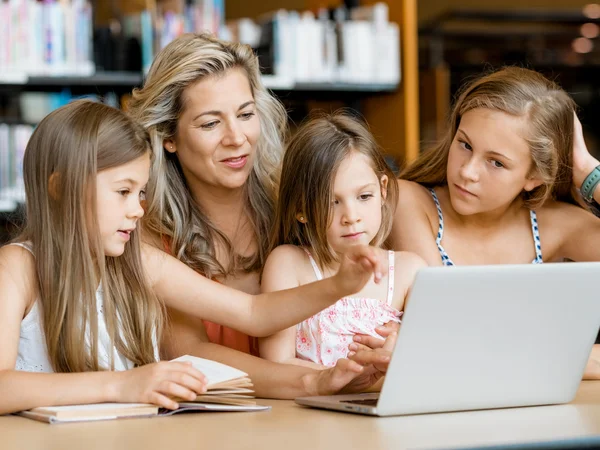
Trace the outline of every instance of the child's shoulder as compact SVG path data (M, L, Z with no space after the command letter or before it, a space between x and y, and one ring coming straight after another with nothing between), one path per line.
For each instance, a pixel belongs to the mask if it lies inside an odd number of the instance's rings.
M36 273L35 260L33 254L25 248L19 245L6 245L0 248L0 286L6 287L10 284L13 288L18 289L22 297L28 301L32 300L36 295L37 278Z
M420 269L427 266L426 261L422 257L417 254L413 252L405 251L395 251L395 269L397 275L403 272L405 273L409 272L413 274Z
M421 200L425 198L431 198L431 194L429 189L422 185L418 183L412 181L397 179L398 188L399 192L399 198L403 201L407 202L412 201L416 201Z
M299 285L305 284L314 280L314 276L306 250L302 247L286 244L277 247L270 253L266 260L263 272L263 278L278 277L283 273L293 276Z
M13 273L18 273L25 274L31 271L35 274L35 260L31 251L21 245L11 244L13 245L7 245L0 247L0 268L9 270Z
M597 223L598 218L590 211L575 205L558 201L548 201L540 208L536 210L537 217L541 230L545 230L547 224L556 229L561 229L565 230L574 229L585 226L592 223Z
M272 259L283 260L285 261L303 259L307 257L306 251L301 247L289 244L285 244L277 247L269 254L268 259Z
M424 186L416 182L398 179L398 200L396 212L408 218L411 212L420 212L425 211L429 216L429 212L437 217L437 210L430 190Z

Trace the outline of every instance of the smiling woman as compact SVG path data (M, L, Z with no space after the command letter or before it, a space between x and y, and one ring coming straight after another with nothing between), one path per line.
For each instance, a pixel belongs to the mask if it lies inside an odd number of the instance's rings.
M130 112L150 133L155 156L148 198L147 224L152 234L150 238L156 246L171 253L192 268L208 277L251 294L259 293L259 272L266 258L282 149L281 141L286 128L286 114L283 106L268 93L261 83L257 60L250 47L220 41L209 36L188 34L176 39L157 55L142 89L134 91ZM167 353L175 355L192 352L197 343L209 341L249 353L257 353L255 340L241 333L216 324L185 317L171 310L171 338L166 343Z

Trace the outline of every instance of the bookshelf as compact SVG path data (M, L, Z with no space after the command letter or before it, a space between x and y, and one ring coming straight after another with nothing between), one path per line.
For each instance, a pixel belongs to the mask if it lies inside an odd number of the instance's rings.
M297 82L271 85L266 77L265 84L287 104L304 105L329 102L339 106L348 106L362 113L385 151L397 164L414 158L418 153L418 112L416 41L416 0L388 1L390 22L398 22L400 30L401 84L382 82L353 82L349 80L337 82ZM63 94L77 96L90 94L98 96L113 95L113 101L118 102L120 97L143 83L143 75L140 71L118 70L105 70L96 61L96 72L92 75L66 75L58 69L55 76L48 76L44 71L28 75L21 69L30 70L26 64L20 64L17 58L17 70L0 71L0 123L12 126L24 125L34 126L36 121L21 117L19 113L21 106L16 99L22 93L51 93L56 96ZM326 2L315 0L272 0L253 6L249 13L245 0L226 0L228 19L250 14L257 15L279 8L316 11L322 7L334 8L344 4L349 7L374 4L372 0L333 0ZM111 27L110 18L138 12L155 4L174 5L180 0L89 0L92 6L94 26ZM0 243L9 222L14 222L22 211L13 212L18 203L0 196ZM301 115L309 110L311 106L302 106L297 109ZM69 49L65 49L64 53L68 60ZM82 5L86 0L75 0Z

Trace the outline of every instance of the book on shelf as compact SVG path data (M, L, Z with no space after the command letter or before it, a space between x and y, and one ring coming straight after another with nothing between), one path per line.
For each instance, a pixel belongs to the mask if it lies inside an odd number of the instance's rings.
M10 1L0 1L0 67L4 68L0 76L0 82L25 82L30 75L44 75L59 76L70 75L89 76L95 72L92 54L92 6L89 0L46 0L42 1L32 0L12 0Z
M271 409L267 406L257 405L253 396L254 392L252 382L245 372L221 363L186 355L172 361L191 362L194 367L202 372L208 380L207 391L192 401L180 401L178 410L168 410L151 404L139 403L108 403L39 407L18 413L20 416L52 424L61 423L150 417L167 416L182 412L210 412L257 411Z
M380 1L374 5L348 10L343 6L332 10L320 9L316 15L310 11L301 12L280 10L257 17L256 24L259 30L257 39L255 28L248 23L248 19L240 19L226 22L229 36L254 47L259 58L264 84L270 88L292 88L297 84L325 84L332 83L397 85L401 80L400 61L400 36L398 24L389 21L388 5Z

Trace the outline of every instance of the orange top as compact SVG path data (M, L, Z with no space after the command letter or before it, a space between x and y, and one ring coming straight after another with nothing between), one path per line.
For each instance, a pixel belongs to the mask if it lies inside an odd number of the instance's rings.
M209 341L213 343L256 356L259 356L258 343L258 339L236 330L222 325L205 320L203 321ZM171 254L170 243L166 238L163 238L163 242L166 252ZM221 282L213 278L212 280L219 283Z
M217 344L256 356L259 356L258 347L258 342L257 338L249 336L239 331L218 324L203 320L204 325L210 342Z

